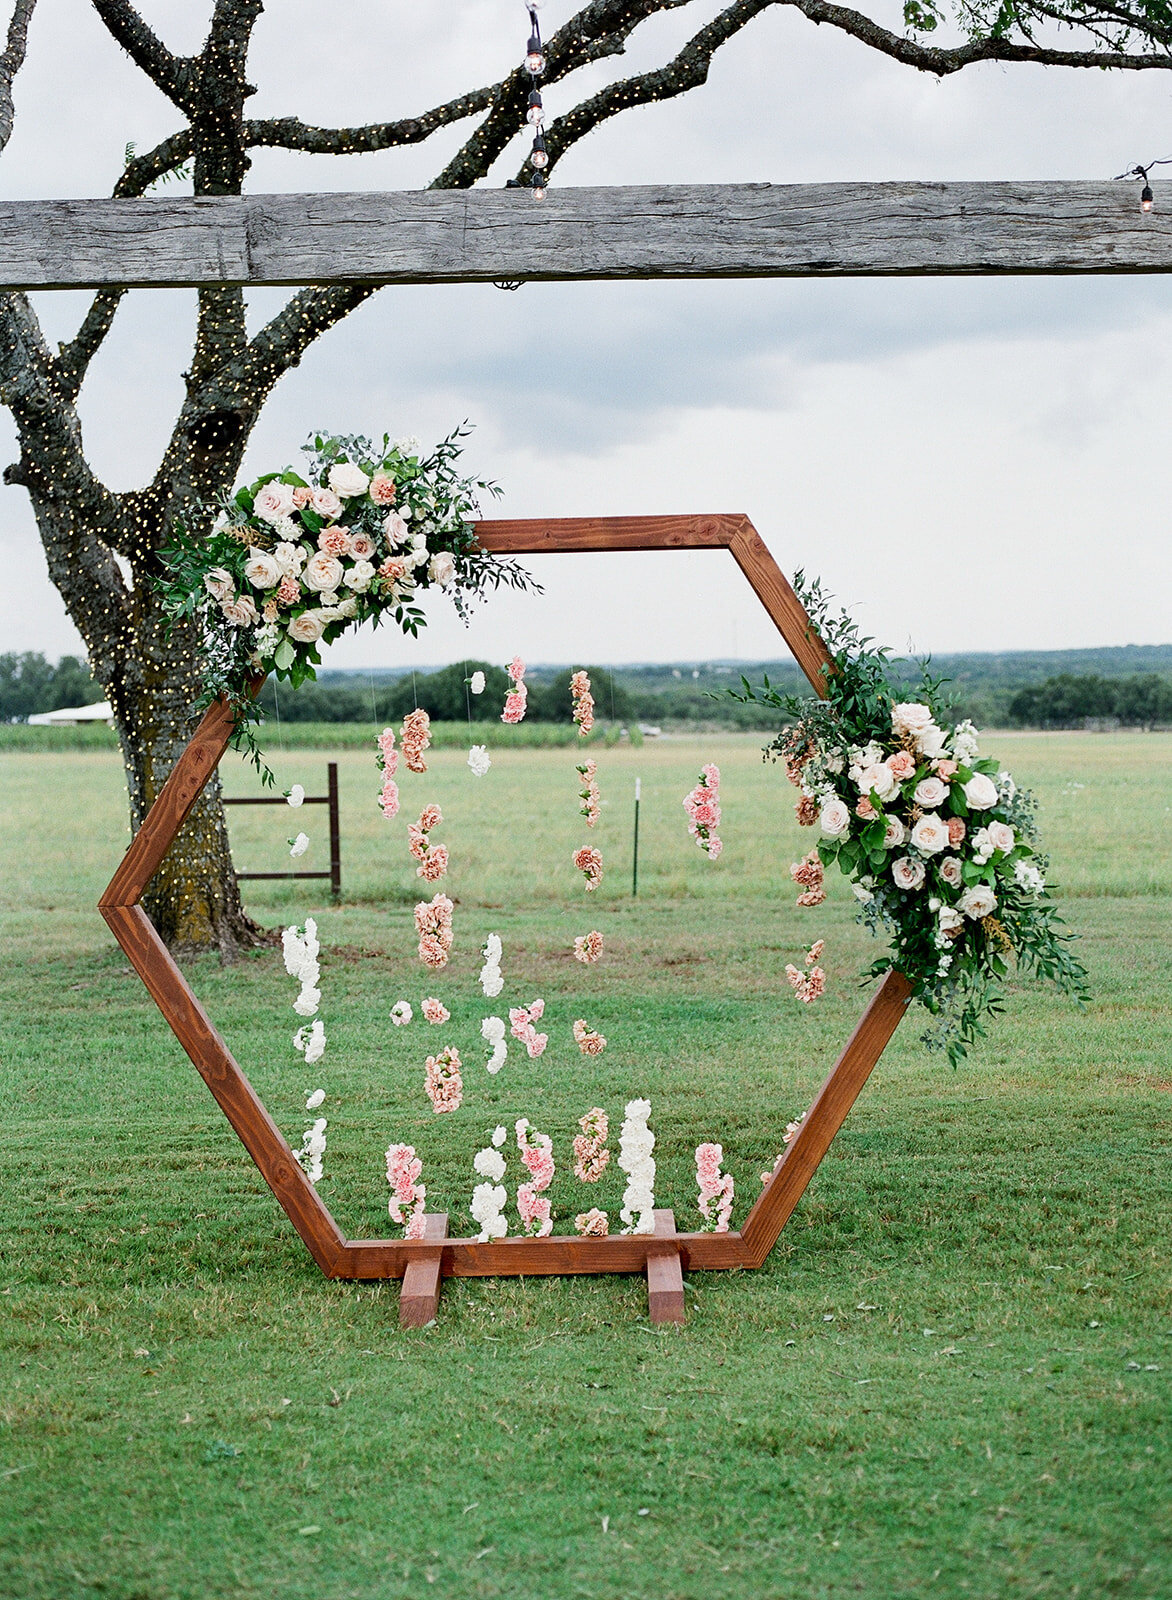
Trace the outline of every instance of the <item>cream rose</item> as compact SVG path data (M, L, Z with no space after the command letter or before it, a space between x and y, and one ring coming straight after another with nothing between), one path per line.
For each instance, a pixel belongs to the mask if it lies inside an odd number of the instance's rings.
M925 879L925 868L921 861L906 856L894 860L891 868L893 880L899 888L906 890L914 890L923 886Z
M979 920L991 914L997 905L997 899L992 889L983 883L971 887L962 894L958 902L958 909L972 920Z
M442 551L437 553L431 558L428 568L428 576L432 582L444 586L451 582L455 575L456 567L454 557L448 552Z
M948 847L950 842L947 824L935 812L925 814L915 824L911 833L911 842L917 849L926 854L936 854Z
M998 796L997 787L989 777L982 773L976 773L963 787L963 793L968 804L972 809L979 810L988 809L996 803Z
M282 576L282 569L275 556L255 548L250 550L249 559L244 568L244 575L253 586L262 589L272 589L279 583Z
M368 560L357 560L345 573L343 579L345 586L357 593L365 592L368 588L375 575L375 568Z
M857 779L858 786L863 793L868 796L873 792L877 793L882 801L891 800L899 791L899 783L890 766L882 762L865 766Z
M930 759L934 759L942 755L946 748L946 735L933 721L917 735L916 740L917 747L921 754Z
M408 537L409 531L407 523L399 512L391 511L383 521L383 529L392 547L404 543Z
M352 463L347 462L338 464L331 468L328 475L329 488L336 494L344 499L366 494L371 480L360 468Z
M895 734L901 737L905 735L919 735L933 720L930 707L919 703L902 703L895 706L892 712L892 727Z
M221 611L228 622L234 626L251 626L259 620L259 613L250 596L244 595L238 598L221 602Z
M254 499L253 508L255 516L273 525L288 516L294 509L293 487L273 479L260 489Z
M889 849L896 848L903 844L906 838L906 830L902 821L895 817L888 817L884 840L884 846Z
M847 805L840 798L832 798L822 808L819 819L822 833L825 837L832 838L841 837L849 832L851 816Z
M962 881L962 864L959 858L953 856L943 857L938 866L939 874L943 881L953 887L959 887Z
M338 496L330 488L313 488L311 495L311 504L314 512L330 521L335 520L342 512L342 503Z
M278 543L273 554L282 576L297 578L306 559L306 553L299 544L285 541Z
M235 592L235 583L231 573L221 567L211 569L204 577L204 586L208 593L215 599L222 602L233 596Z
M938 914L938 923L940 932L945 935L955 935L963 927L964 919L957 911L950 907L942 906Z
M326 622L320 610L306 610L290 620L287 629L288 636L299 643L314 643L322 636Z
M991 821L987 826L986 831L990 842L995 850L999 850L1007 853L1013 849L1016 838L1014 829L1007 824L997 821Z
M360 560L370 560L375 551L374 542L368 534L359 532L350 534L349 543L349 551L354 558Z
M934 810L947 798L948 788L938 777L929 777L922 780L915 788L913 798L915 803L924 808Z
M302 580L307 588L320 592L335 591L342 580L343 572L342 564L338 559L320 551L308 560L302 575Z

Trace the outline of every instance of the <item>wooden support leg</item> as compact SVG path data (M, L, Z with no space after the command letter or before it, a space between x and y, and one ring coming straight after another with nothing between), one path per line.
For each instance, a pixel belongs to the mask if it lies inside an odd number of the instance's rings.
M656 1237L664 1236L665 1242L663 1250L649 1253L646 1270L647 1274L650 1321L654 1324L683 1324L685 1320L685 1306L681 1264L678 1245L666 1241L675 1239L676 1233L674 1214L671 1210L658 1209L654 1212Z
M425 1238L437 1241L435 1250L416 1255L408 1265L403 1276L400 1299L399 1316L400 1326L404 1328L424 1327L436 1318L441 1287L442 1241L446 1238L448 1230L448 1216L443 1213L432 1213L425 1216Z

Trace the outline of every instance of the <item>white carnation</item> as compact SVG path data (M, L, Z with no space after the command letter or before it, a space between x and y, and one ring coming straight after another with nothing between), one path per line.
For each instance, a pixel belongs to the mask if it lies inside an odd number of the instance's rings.
M491 767L491 760L488 754L487 747L483 745L473 745L468 753L467 764L475 777L483 777Z
M478 695L484 691L486 684L486 679L483 671L477 670L472 675L470 681L470 688L472 693Z

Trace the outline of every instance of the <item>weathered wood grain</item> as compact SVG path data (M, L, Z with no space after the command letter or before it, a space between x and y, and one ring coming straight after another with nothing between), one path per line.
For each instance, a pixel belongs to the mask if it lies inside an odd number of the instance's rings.
M1151 273L1172 271L1172 181L1155 182L1153 212L1141 213L1134 184L1103 182L850 183L552 188L540 205L526 191L490 189L0 202L0 287L22 289L223 284L400 283L654 278Z

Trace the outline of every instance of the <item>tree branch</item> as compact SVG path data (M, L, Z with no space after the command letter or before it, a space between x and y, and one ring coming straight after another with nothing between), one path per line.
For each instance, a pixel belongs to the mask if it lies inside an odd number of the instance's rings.
M440 128L487 109L499 86L488 86L470 92L418 116L397 121L344 128L322 128L307 124L294 117L248 121L245 125L245 137L249 147L275 147L316 154L342 154L365 153L422 142Z
M0 57L0 150L5 147L12 133L14 118L13 82L24 61L27 45L27 31L37 0L16 0L8 31L6 47Z
M113 37L135 63L175 105L190 116L196 109L195 93L197 76L194 60L176 56L166 48L128 0L93 0L95 10Z

